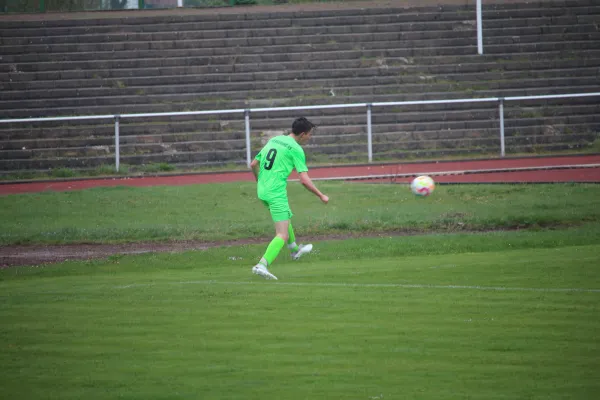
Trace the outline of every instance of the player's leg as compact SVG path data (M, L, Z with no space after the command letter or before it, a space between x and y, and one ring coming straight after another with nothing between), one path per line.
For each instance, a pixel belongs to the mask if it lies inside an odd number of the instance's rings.
M275 222L275 227L276 235L269 244L260 262L267 266L271 265L278 255L281 250L284 246L287 241L288 237L288 231L289 220Z
M266 202L269 208L275 227L276 235L269 244L263 256L257 265L251 270L255 273L269 279L277 279L273 274L268 271L268 267L272 264L288 240L289 234L289 225L292 214L286 197L281 198Z
M298 251L299 247L296 243L295 240L296 240L294 230L291 222L290 220L288 227L288 237L287 246L290 250L292 253Z
M309 253L313 248L312 244L308 244L304 245L302 244L298 245L295 240L296 240L295 235L291 221L290 221L288 229L288 235L289 237L287 242L288 244L287 246L290 250L292 258L295 260L299 259L303 255Z
M288 239L288 231L289 219L284 221L279 221L275 222L276 235L269 244L263 256L257 265L253 267L252 271L256 274L264 277L268 279L273 279L277 280L277 277L270 272L268 268L275 260Z

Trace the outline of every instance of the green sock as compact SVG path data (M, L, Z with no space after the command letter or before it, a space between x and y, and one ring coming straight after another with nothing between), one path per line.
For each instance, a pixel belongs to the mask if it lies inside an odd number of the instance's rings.
M272 263L274 261L285 244L285 242L281 237L276 236L270 243L263 257L267 262L267 266L270 266Z
M288 245L287 247L293 252L294 252L298 251L299 247L295 242L295 236L291 221L290 221L288 229L288 234L289 236L288 241Z

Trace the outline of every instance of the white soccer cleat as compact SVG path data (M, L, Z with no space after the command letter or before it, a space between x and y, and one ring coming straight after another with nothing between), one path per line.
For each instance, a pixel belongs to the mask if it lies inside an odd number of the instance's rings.
M297 260L303 255L311 252L313 248L313 244L307 244L305 245L301 245L299 246L299 250L296 252L292 252L291 255L293 260Z
M264 277L266 279L279 280L276 276L269 272L267 268L263 265L259 263L260 264L258 264L252 268L252 272L257 275Z

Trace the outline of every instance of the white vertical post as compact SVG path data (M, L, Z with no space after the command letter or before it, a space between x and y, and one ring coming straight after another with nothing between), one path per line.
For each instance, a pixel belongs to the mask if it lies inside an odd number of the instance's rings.
M482 0L476 0L477 6L477 32L478 50L478 54L481 55L483 54L483 44L482 23Z
M504 99L500 97L499 102L499 108L500 130L500 135L501 153L501 157L505 157L505 137L504 116Z
M372 162L372 104L370 103L368 104L367 105L367 124L368 144L368 162Z
M119 172L120 164L120 137L119 139L120 133L119 131L120 127L120 117L119 115L115 115L115 166L116 172Z
M246 150L247 166L250 167L251 161L251 152L250 131L250 110L246 109L245 112L245 116L246 146Z

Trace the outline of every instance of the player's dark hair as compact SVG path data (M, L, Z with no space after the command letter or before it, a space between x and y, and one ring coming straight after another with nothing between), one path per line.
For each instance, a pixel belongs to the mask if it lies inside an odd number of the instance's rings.
M316 127L316 125L311 122L304 117L299 117L293 122L292 127L292 132L296 135L309 132L312 129Z

